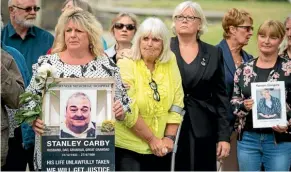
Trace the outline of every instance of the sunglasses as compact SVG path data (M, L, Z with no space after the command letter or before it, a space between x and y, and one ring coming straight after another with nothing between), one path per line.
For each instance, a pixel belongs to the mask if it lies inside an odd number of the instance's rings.
M40 7L35 6L33 7L22 8L17 6L13 5L13 7L23 10L27 12L31 12L33 10L36 12L40 10Z
M120 30L124 28L125 26L127 30L131 31L136 29L136 28L133 24L129 24L115 23L114 26L114 28Z
M152 80L149 84L151 89L154 91L153 96L154 100L159 101L160 101L160 97L159 93L157 89L158 89L157 86L156 82L152 79Z
M253 32L254 27L252 26L235 26L239 28L243 28L248 32L250 32L252 30Z

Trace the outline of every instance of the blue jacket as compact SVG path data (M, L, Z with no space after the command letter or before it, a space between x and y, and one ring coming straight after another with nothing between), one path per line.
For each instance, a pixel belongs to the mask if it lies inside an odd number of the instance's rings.
M16 49L12 47L8 46L6 46L1 40L1 48L13 57L21 74L24 81L25 87L26 88L29 84L31 77L31 76L28 70L25 60L24 56Z
M225 39L224 39L215 47L219 47L221 50L223 54L224 64L225 75L225 79L226 87L229 98L230 101L233 93L234 81L234 74L236 70L235 64L230 50L228 45ZM243 50L241 50L241 54L244 62L248 62L251 59L253 59L253 56L247 53ZM230 111L228 117L230 124L231 129L233 128L235 120L235 116L234 116L232 111L229 107Z

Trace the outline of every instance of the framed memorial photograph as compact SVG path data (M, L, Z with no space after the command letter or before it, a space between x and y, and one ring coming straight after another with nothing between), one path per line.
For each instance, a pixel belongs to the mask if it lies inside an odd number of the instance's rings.
M115 84L113 79L68 78L56 79L58 83L55 87L51 88L49 93L44 96L42 121L43 120L46 127L45 132L41 137L41 151L42 171L115 171L114 124L115 120L112 108L114 100Z
M265 82L251 83L251 94L254 101L254 104L252 110L253 127L256 128L270 128L276 125L285 126L287 121L286 107L285 92L285 88L284 81L277 81L275 82Z

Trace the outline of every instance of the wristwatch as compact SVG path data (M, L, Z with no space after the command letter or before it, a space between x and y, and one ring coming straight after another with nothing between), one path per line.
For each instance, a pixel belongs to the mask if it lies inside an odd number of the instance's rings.
M172 135L166 135L163 137L166 137L170 139L174 142L175 142L176 136Z

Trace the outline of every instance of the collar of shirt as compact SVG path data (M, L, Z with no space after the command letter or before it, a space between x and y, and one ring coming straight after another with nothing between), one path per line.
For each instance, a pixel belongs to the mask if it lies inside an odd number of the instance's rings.
M9 37L11 37L15 35L18 35L19 36L16 32L13 26L10 21L9 21L7 25L8 29ZM27 35L25 36L30 35L35 37L36 35L34 30L34 26L33 26L29 28L27 32Z
M106 50L105 51L106 55L111 58L115 55L116 55L115 45L116 46L115 44Z
M95 131L95 128L92 122L90 122L88 128L83 132L79 134L77 134L73 132L69 129L67 127L64 121L61 125L61 127L63 131L64 132L65 132L77 138L87 138L87 133L90 129L94 129Z

